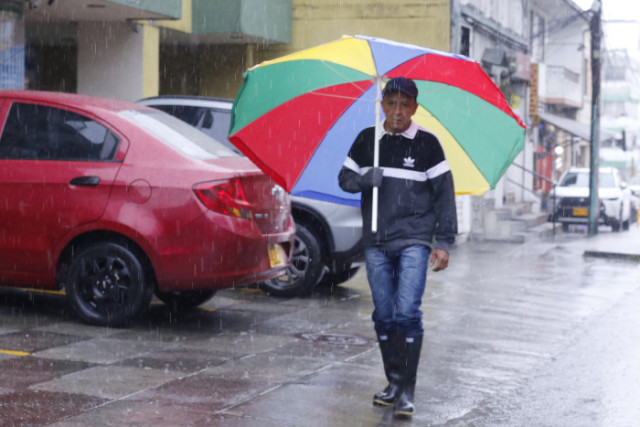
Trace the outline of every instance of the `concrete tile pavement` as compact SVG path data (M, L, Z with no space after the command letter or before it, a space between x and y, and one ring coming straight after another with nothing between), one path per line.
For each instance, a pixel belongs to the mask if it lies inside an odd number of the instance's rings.
M263 414L256 418L249 415L225 413L228 409L257 398L371 349L375 344L368 320L370 299L362 298L359 291L345 288L336 293L326 293L303 299L277 299L249 290L226 290L196 312L176 316L167 312L162 304L154 305L146 317L129 329L95 328L81 324L57 308L66 303L60 295L27 295L18 291L9 291L0 302L0 425L22 426L51 425L154 425L158 426L217 425L250 425L254 418L259 425L288 425Z

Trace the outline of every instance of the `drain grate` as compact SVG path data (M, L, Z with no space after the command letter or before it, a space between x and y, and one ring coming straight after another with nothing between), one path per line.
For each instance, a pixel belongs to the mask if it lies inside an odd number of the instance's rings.
M347 334L316 333L303 333L301 334L297 334L296 337L315 342L324 342L326 343L344 346L362 346L370 344L370 340L359 336Z

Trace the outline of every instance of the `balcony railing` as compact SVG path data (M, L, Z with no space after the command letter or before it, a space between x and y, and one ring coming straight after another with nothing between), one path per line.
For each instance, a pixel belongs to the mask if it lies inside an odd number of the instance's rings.
M540 100L548 104L554 104L568 107L581 108L583 103L581 77L579 73L570 70L565 67L540 64L540 80L545 82L540 91Z

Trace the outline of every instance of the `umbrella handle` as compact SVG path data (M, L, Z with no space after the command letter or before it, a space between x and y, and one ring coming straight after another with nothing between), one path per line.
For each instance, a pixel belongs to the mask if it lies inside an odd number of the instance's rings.
M372 222L371 224L372 232L377 232L377 224L378 202L378 187L373 187L372 202Z

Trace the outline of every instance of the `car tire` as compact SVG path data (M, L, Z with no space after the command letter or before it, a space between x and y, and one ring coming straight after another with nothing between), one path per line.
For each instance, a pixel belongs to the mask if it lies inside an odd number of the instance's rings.
M624 231L628 231L630 228L630 219L627 220L622 222L622 230Z
M167 305L172 312L178 312L190 310L204 303L212 298L215 294L217 290L215 289L196 289L198 290L167 292L156 292L155 294L163 303Z
M621 221L617 219L613 219L611 222L611 227L613 232L620 232L621 228Z
M122 244L111 242L101 242L82 248L71 260L64 284L68 301L76 314L87 323L100 326L120 327L125 325L137 315L148 308L153 292L154 287L148 272L145 268L140 256Z
M286 273L276 278L264 281L259 283L259 287L270 295L281 297L292 297L308 295L312 293L319 280L322 273L323 266L321 254L321 249L318 237L303 225L297 223L295 242L290 267L288 267Z

